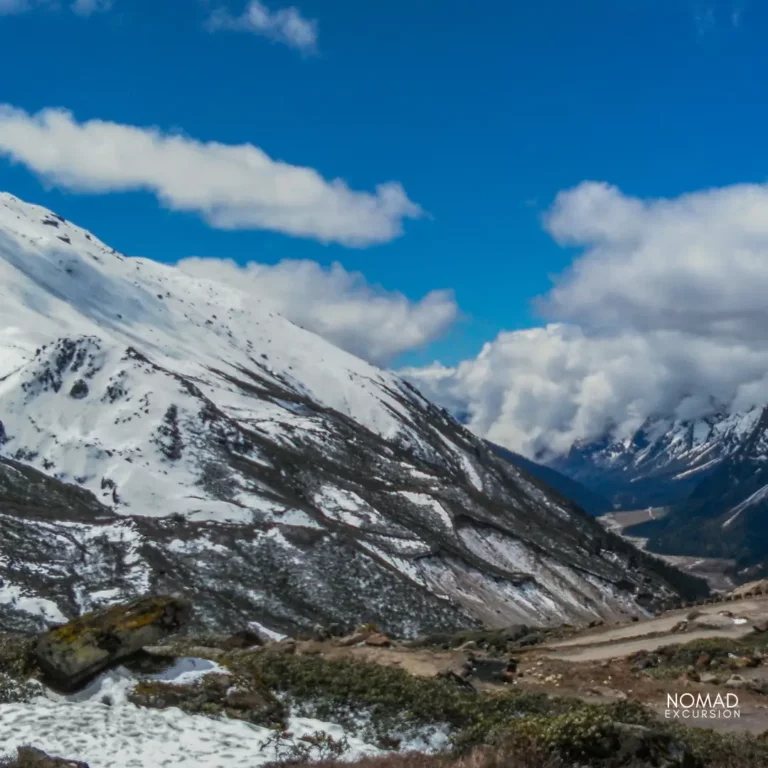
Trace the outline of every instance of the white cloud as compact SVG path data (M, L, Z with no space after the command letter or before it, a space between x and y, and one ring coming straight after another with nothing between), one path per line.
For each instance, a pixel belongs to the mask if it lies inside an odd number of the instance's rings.
M673 199L643 200L627 196L608 184L586 183L560 194L544 220L546 228L560 244L581 248L581 255L540 302L541 311L555 322L534 330L502 333L475 358L452 369L438 368L407 372L423 389L454 408L468 411L472 428L486 437L530 454L542 449L566 450L574 440L595 438L609 429L624 437L650 417L696 418L710 413L721 404L736 412L768 400L768 185L741 185L684 195Z
M298 8L292 7L271 10L258 0L250 0L242 14L234 17L227 8L219 8L213 11L208 20L208 28L212 31L225 30L244 31L267 37L307 53L315 51L317 46L318 30L317 21L304 18Z
M105 12L112 9L114 3L113 0L74 0L71 7L74 13L86 17L98 12Z
M457 319L458 309L452 293L448 291L433 291L415 303L400 293L369 285L361 274L347 271L337 263L326 269L312 261L286 260L274 265L251 263L241 267L229 260L192 258L179 262L180 269L195 276L232 284L265 302L271 303L276 311L299 325L315 332L339 346L378 365L388 365L398 354L424 346L445 334Z
M390 182L378 185L373 193L351 190L342 179L325 180L316 170L275 160L252 144L234 145L198 141L181 135L164 133L159 130L96 120L78 123L70 112L50 108L33 115L12 107L0 105L0 155L22 164L53 185L78 192L101 193L135 190L149 190L169 209L198 213L213 227L225 229L265 229L301 237L359 247L390 241L402 233L402 219L421 216L421 208L409 200L400 183Z
M25 12L32 9L33 5L38 5L37 0L10 0L0 0L0 16L5 15L10 15Z
M56 9L61 6L54 0L0 0L0 16L23 13L38 8ZM110 10L114 4L114 0L74 0L69 6L72 11L78 15L86 17L96 12Z

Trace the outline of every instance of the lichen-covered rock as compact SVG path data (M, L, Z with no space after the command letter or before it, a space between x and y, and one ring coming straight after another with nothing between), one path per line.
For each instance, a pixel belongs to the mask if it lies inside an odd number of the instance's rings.
M143 598L85 615L40 635L34 649L35 660L51 680L64 689L75 688L115 662L139 651L145 646L152 645L177 632L188 622L192 609L187 601L177 597L158 596Z
M90 768L86 763L79 761L50 756L41 750L34 747L26 746L18 748L16 757L9 762L3 764L10 768Z

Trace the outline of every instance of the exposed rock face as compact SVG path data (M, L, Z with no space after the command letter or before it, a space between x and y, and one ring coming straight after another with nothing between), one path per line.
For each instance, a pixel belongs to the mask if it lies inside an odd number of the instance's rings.
M191 612L189 604L178 597L149 597L86 615L49 631L38 638L34 652L37 662L55 683L66 689L74 688L112 664L178 631L188 622Z
M89 768L88 764L79 761L50 756L41 750L30 746L26 746L18 748L16 759L8 764L8 768Z

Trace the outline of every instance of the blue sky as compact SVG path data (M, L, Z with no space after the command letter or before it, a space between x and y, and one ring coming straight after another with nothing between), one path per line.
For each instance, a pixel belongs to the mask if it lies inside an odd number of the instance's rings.
M96 119L181 133L197 140L258 146L273 158L315 169L327 179L342 177L352 189L372 191L378 183L395 180L428 215L404 222L404 235L370 247L354 248L269 231L216 229L192 212L169 212L148 192L81 194L44 184L24 165L0 160L0 188L53 209L91 230L122 252L173 262L188 256L227 257L240 263L306 259L362 271L369 281L417 300L432 289L452 289L465 318L443 339L396 361L415 365L437 359L450 364L473 355L500 331L539 324L530 304L572 260L575 250L559 247L544 230L540 219L558 192L588 180L608 181L628 195L656 198L741 182L764 182L766 172L763 148L768 111L768 7L728 0L540 0L535 3L433 0L296 0L302 17L316 21L317 49L310 53L247 31L206 29L205 21L215 4L188 0L115 0L110 11L83 16L40 0L35 8L0 16L0 101L30 113L57 106L71 111L79 122ZM221 0L234 19L246 3ZM270 0L271 12L287 6Z

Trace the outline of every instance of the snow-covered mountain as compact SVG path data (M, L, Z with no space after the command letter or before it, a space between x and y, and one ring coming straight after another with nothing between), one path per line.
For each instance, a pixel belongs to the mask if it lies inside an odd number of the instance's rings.
M533 478L499 456L397 376L375 368L272 312L269 307L229 286L184 275L174 267L122 255L59 216L5 194L0 196L0 612L5 624L51 620L150 589L183 590L195 597L201 624L234 626L253 621L276 630L373 620L392 632L407 633L473 624L544 623L634 612L700 585L631 549Z
M629 530L632 534L647 537L649 549L660 553L735 558L737 573L746 579L768 572L768 408L754 408L745 413L721 414L694 422L657 420L650 422L630 439L622 441L603 440L573 447L569 454L551 461L555 468L610 497L619 507L627 509L651 506L668 507L667 516Z
M608 435L598 440L575 444L567 455L548 459L548 465L609 498L622 509L672 505L684 501L695 488L726 459L733 455L761 429L763 410L756 408L744 413L729 414L725 412L693 421L686 421L662 418L649 420L631 437L618 440Z

